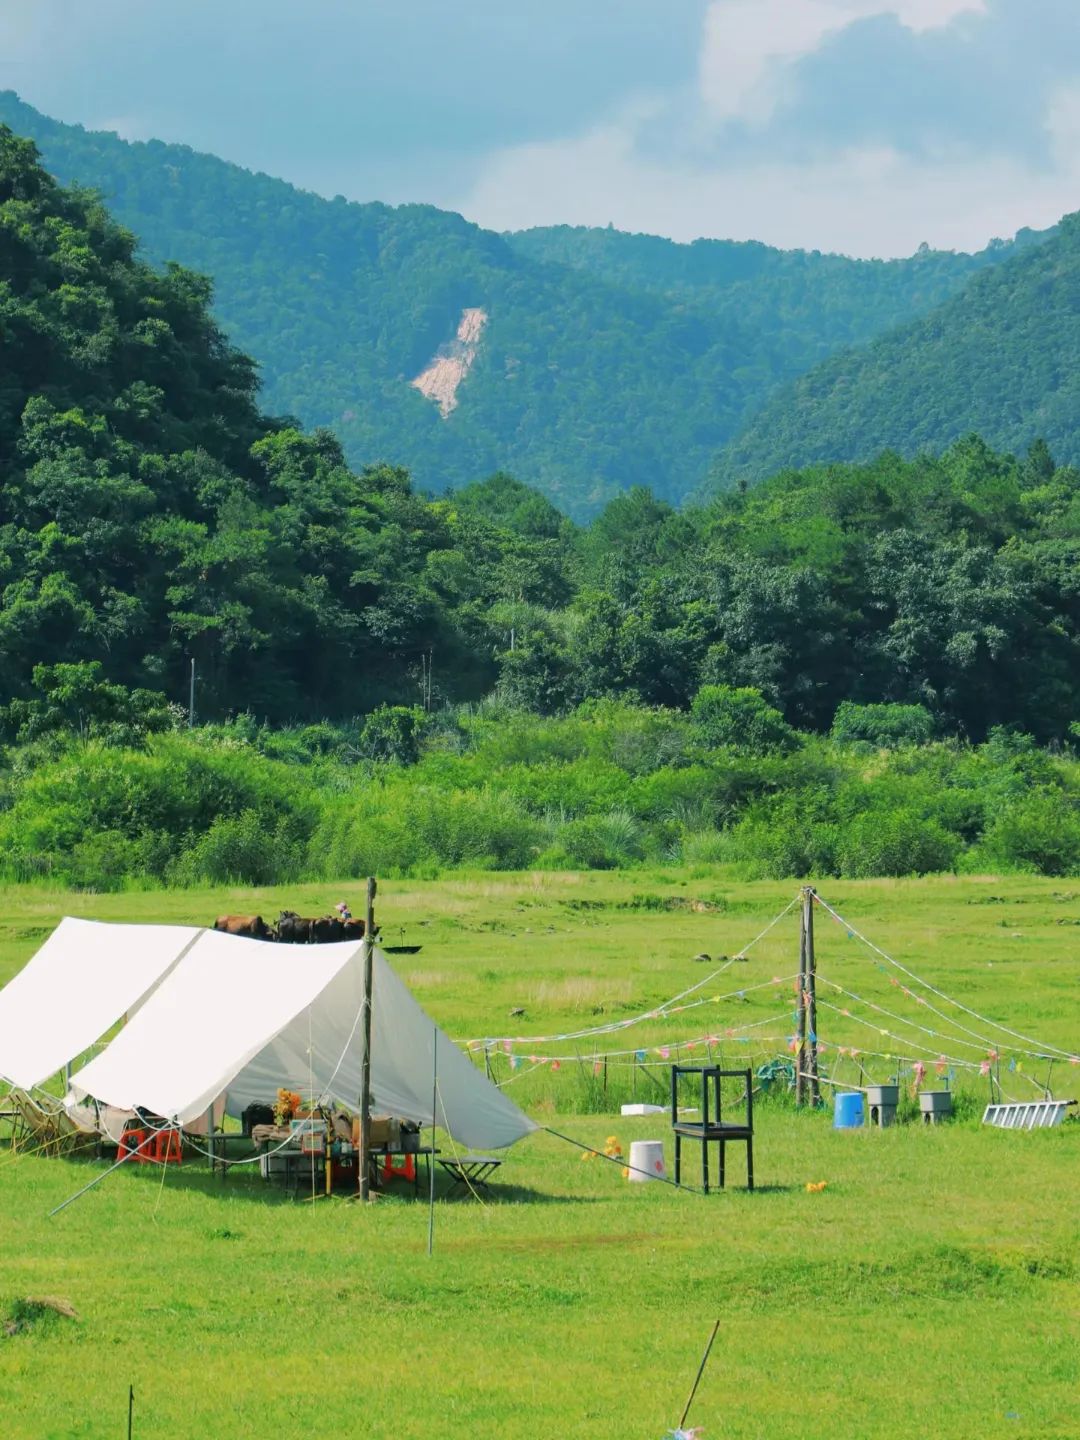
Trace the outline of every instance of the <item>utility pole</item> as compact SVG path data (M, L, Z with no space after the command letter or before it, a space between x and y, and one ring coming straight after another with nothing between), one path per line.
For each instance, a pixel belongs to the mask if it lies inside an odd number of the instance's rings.
M814 904L815 892L811 886L803 886L801 911L798 1016L798 1042L796 1088L796 1103L801 1106L808 1100L814 1108L821 1104L820 1087L818 1071L816 989L816 962L814 938Z
M374 877L368 879L367 888L364 952L364 992L362 1026L363 1039L358 1166L359 1200L366 1203L370 1197L370 1173L371 1081L371 1024L373 981L374 919L374 903L377 887Z
M194 728L195 706L195 687L196 665L195 658L192 656L190 664L189 710L189 728Z

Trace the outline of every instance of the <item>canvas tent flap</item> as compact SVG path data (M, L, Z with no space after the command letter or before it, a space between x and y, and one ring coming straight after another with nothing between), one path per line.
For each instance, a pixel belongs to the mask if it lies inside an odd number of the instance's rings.
M208 931L106 1050L72 1078L71 1104L90 1098L128 1112L139 1107L188 1124L223 1094L234 1116L252 1102L273 1102L279 1087L334 1099L354 1110L359 1100L363 985L363 945L277 946ZM468 1147L503 1148L537 1127L493 1085L428 1017L379 951L373 955L372 1108L425 1124L432 1122L433 1050L438 1049L438 1123Z
M167 925L103 923L65 917L35 955L0 992L0 1077L23 1089L39 1085L89 1049L124 1015L131 1012L201 933L197 927Z
M282 946L210 931L203 934L156 992L102 1053L71 1078L72 1098L77 1101L89 1096L109 1106L130 1111L139 1107L186 1124L205 1113L243 1067L295 1016L310 1007L337 973L360 948L354 943L304 947Z
M425 1125L432 1124L433 1092L437 1092L435 1122L469 1148L498 1149L511 1145L537 1126L475 1066L424 1011L378 949L373 958L372 1049L372 1109ZM359 1027L363 989L362 962L343 967L314 1007L310 1027L307 1013L297 1015L230 1083L228 1109L237 1115L249 1104L272 1097L280 1085L308 1094L311 1074L316 1092L325 1092L355 1111L361 1087L361 1045ZM310 1072L308 1057L309 1029L312 1054Z

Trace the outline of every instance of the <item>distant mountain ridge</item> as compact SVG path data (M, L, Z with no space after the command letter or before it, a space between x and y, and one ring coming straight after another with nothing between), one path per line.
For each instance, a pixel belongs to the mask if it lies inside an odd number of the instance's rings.
M962 289L972 277L1047 239L1054 231L1021 230L1012 241L996 240L974 254L936 251L923 247L908 259L862 260L814 251L776 249L758 242L703 239L684 244L656 236L585 227L555 226L508 234L507 240L520 254L582 270L617 286L668 296L706 300L716 314L738 317L739 323L775 337L783 365L793 376L841 349L861 344L932 309Z
M153 263L173 259L213 277L216 314L234 342L259 362L265 407L336 431L354 466L386 459L408 466L420 486L439 492L503 468L536 487L572 516L585 519L621 491L643 484L675 504L699 489L714 462L782 387L824 358L927 312L1040 237L1028 235L971 256L928 252L900 262L870 262L728 242L699 242L691 246L617 232L556 229L503 237L436 208L327 200L180 145L129 142L54 121L3 91L0 121L37 142L47 167L62 182L93 186L138 238ZM451 407L439 382L427 397L414 383L452 350L464 314L481 310L488 319L454 381Z
M940 452L958 438L975 431L994 447L1020 455L1037 440L1045 440L1058 461L1080 464L1080 213L1065 217L1046 243L1012 256L1006 264L977 275L962 291L921 318L896 329L865 346L831 358L774 395L719 456L713 479L723 489L739 480L754 481L785 468L824 462L863 460L890 448L910 457L920 451Z

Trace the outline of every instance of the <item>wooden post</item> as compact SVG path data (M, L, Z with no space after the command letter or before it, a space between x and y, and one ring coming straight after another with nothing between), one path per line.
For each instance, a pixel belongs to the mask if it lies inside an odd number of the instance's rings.
M796 1012L796 1066L795 1089L797 1106L801 1107L805 1102L807 1086L804 1077L807 1073L806 1060L807 1019L805 1002L807 990L806 986L808 937L807 932L809 906L808 889L803 887L803 905L800 914L800 938L798 984Z
M369 878L367 884L366 916L364 950L364 991L362 1033L363 1040L360 1106L360 1128L358 1162L359 1199L366 1203L370 1197L370 1178L369 1173L371 1106L371 1022L373 981L374 919L374 903L377 887L375 878Z
M810 1101L814 1107L820 1106L821 1099L818 1068L817 1021L816 998L816 964L814 940L814 901L815 893L812 887L805 887L804 892L805 938L805 980L806 988L807 1068L810 1078Z

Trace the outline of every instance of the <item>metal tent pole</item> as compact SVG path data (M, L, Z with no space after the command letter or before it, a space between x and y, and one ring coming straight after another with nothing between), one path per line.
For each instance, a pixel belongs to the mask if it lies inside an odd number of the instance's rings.
M435 1135L438 1087L437 1076L437 1052L438 1028L433 1026L433 1071L431 1153L428 1158L429 1178L429 1201L428 1256L433 1255L435 1181L434 1174Z
M377 888L376 880L372 876L367 883L367 895L364 952L364 990L362 1035L363 1039L358 1166L358 1191L360 1200L365 1203L370 1197L370 1180L369 1169L371 1114L371 1024L373 981L374 921L374 904Z

